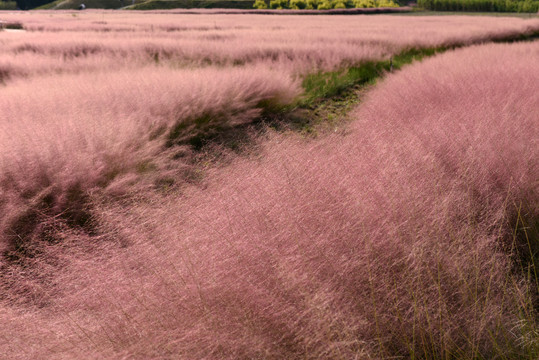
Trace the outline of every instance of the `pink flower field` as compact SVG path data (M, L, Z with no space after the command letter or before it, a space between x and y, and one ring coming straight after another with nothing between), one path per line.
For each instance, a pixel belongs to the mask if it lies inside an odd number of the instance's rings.
M282 71L297 73L308 73L321 69L326 70L389 57L409 48L445 46L476 43L536 32L539 28L539 19L475 17L421 17L380 15L340 16L316 16L221 15L208 13L204 15L144 12L95 11L89 12L44 11L24 13L2 13L2 20L22 24L26 32L0 32L0 77L5 78L48 74L90 72L108 69L116 70L151 65L169 66L174 68L215 65L221 67L249 64L259 64Z
M539 355L539 161L539 41L493 44L538 35L539 20L498 17L354 15L317 16L111 11L0 12L0 20L21 23L24 31L0 31L0 324L0 359L537 359ZM434 48L449 50L391 72L380 71L381 79L348 93L354 108L341 121L311 126L312 136L271 124L310 111L319 104L332 104L342 98L322 98L304 106L305 77L399 58L404 51ZM197 137L226 139L194 145Z

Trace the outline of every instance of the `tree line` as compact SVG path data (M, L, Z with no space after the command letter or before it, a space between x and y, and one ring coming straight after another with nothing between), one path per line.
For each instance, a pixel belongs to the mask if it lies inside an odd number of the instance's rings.
M399 7L398 3L391 0L268 0L256 0L253 8L261 9L265 9L269 8L274 9L311 9L326 10L333 9L356 8L366 8L389 7Z
M539 11L539 1L535 0L452 0L418 0L418 6L428 10L445 11L458 11L481 12L518 12L531 13Z

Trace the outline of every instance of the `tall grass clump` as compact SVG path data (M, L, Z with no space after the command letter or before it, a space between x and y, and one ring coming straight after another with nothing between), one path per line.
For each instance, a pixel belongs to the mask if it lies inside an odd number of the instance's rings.
M3 50L0 56L0 69L6 69L10 76L2 76L3 80L47 74L92 72L98 70L136 69L141 66L158 64L175 68L205 67L209 66L234 67L249 65L260 65L280 71L303 75L319 72L337 71L371 61L386 60L404 51L415 49L458 46L500 39L530 36L539 31L539 20L502 17L472 17L354 16L296 16L246 15L236 14L228 15L207 13L199 14L186 14L169 11L156 13L89 11L73 14L66 12L25 12L1 14L4 21L22 23L26 32L0 32Z
M101 202L96 205L101 232L124 245L108 249L107 255L87 254L68 263L56 277L54 288L46 284L48 305L43 311L25 311L13 328L1 328L0 334L45 346L23 347L20 341L9 343L24 359L50 353L67 358L170 357L194 359L236 359L241 358L286 359L461 358L538 358L535 263L521 260L523 253L534 259L538 239L528 228L539 216L537 96L539 50L537 43L524 44L479 46L447 53L408 67L384 80L352 115L354 120L349 128L312 141L289 135L268 135L254 155L236 159L231 165L210 169L203 187L187 187L179 194L147 196L147 200L124 204ZM15 314L10 307L0 313L1 319L12 322Z
M162 168L162 161L173 156L165 147L171 142L182 144L190 139L251 121L265 109L271 109L290 103L299 91L296 83L287 74L280 74L260 68L231 69L225 72L217 69L205 69L184 71L156 67L140 69L135 73L125 71L36 78L29 81L17 81L3 89L0 101L0 186L2 218L0 222L2 250L20 250L37 235L41 236L41 224L58 217L70 222L77 227L87 228L91 223L87 207L89 194L95 189L103 189L124 176L136 177ZM174 172L182 171L181 161L177 161Z

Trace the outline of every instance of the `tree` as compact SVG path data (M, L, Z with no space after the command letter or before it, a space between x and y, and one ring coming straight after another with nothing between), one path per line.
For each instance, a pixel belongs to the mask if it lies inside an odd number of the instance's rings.
M256 0L253 6L254 8L259 9L267 9L268 7L268 6L264 0Z

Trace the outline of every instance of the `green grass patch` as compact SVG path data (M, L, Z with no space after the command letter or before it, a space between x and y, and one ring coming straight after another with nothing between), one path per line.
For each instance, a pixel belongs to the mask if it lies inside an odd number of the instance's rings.
M414 48L406 50L392 57L388 60L367 62L357 66L353 66L342 70L327 72L319 72L314 74L310 74L304 77L302 85L305 91L304 96L299 100L298 105L302 107L312 106L313 104L322 100L341 95L343 91L359 84L371 83L381 76L385 73L400 69L403 66L430 56L447 51L467 46L468 45L454 45L446 47L426 48L420 49ZM519 41L528 41L539 39L539 31L526 34L510 35L486 41L484 42L503 43L509 43Z
M303 79L302 86L305 90L305 94L300 101L300 106L306 106L318 100L339 96L345 90L354 85L364 83L371 81L380 76L384 69L383 62L369 62L357 67L352 67L348 69L340 71L322 72L308 75Z
M371 83L384 74L384 73L399 69L404 65L410 63L415 60L420 60L427 56L431 56L447 49L441 48L427 48L425 49L410 49L387 60L375 62L373 61L364 63L344 70L328 72L322 72L308 75L303 79L302 86L305 90L305 94L299 102L299 106L305 107L309 106L318 101L341 95L347 89L353 86L362 84Z
M358 94L367 87L375 83L377 79L387 73L402 68L403 66L446 51L467 46L468 45L453 45L455 46L417 49L417 48L408 49L394 56L387 60L366 62L360 65L336 71L314 73L304 77L302 83L304 94L293 107L286 109L289 113L285 116L293 129L308 133L316 133L315 127L319 127L320 123L327 122L331 128L336 128L336 124L345 118L345 112L360 101ZM528 34L510 35L506 37L491 40L487 42L506 43L539 39L539 31Z

